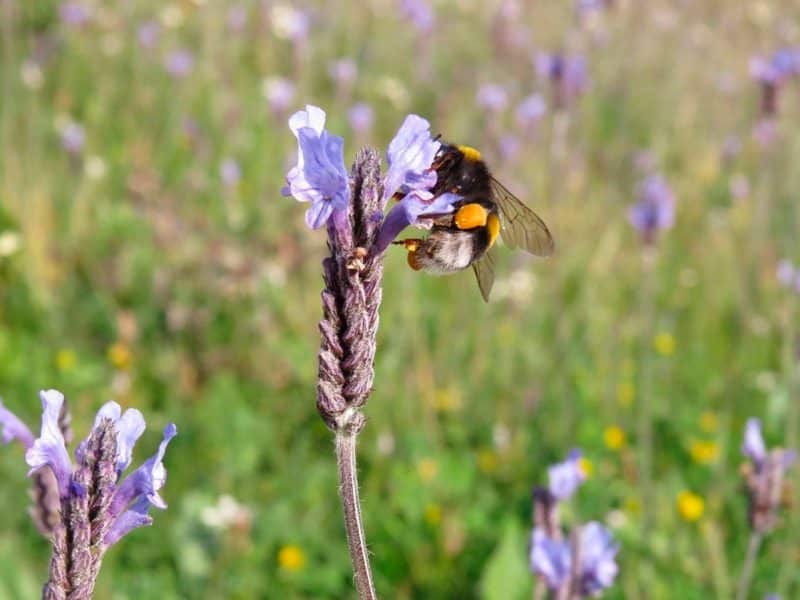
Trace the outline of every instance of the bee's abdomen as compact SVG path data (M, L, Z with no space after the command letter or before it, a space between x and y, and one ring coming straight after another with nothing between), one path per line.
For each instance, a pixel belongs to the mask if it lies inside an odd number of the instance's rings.
M486 252L489 246L489 236L485 228L465 231L452 228L434 228L431 233L415 252L415 260L418 268L434 274L444 274L453 272L466 268Z

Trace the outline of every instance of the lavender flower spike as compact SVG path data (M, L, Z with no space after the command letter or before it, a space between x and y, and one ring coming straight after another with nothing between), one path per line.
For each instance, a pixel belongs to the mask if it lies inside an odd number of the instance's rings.
M65 402L64 395L54 389L40 392L43 408L41 437L33 440L29 431L30 445L26 441L26 427L0 404L0 424L7 439L16 437L29 446L26 455L34 481L34 498L36 502L32 512L37 528L51 539L53 547L48 578L41 595L46 600L87 600L91 598L105 551L131 529L151 522L148 512L150 506L165 508L166 504L157 491L165 484L166 476L163 460L167 445L176 434L175 425L171 424L164 429L164 438L155 454L118 486L119 475L130 463L133 446L144 430L144 418L138 410L128 409L123 413L118 403L108 402L98 412L89 436L76 449L77 464L73 467L66 449L65 436L71 438L68 413L64 411Z
M68 497L70 476L72 471L72 465L65 445L65 441L59 425L59 418L64 400L64 396L59 391L50 389L39 392L43 407L41 434L26 452L26 461L31 468L28 474L29 476L44 466L50 466L58 482L59 492L62 498Z
M0 428L2 443L7 444L15 439L20 441L27 451L34 443L34 436L28 427L17 417L3 405L1 397L0 400Z
M298 111L289 118L289 125L298 140L299 147L297 165L287 173L287 186L282 191L284 196L292 196L300 202L310 202L311 206L306 213L306 224L314 230L326 224L333 213L345 214L350 199L348 175L343 161L343 139L328 133L324 128L326 115L322 109L308 104L305 111Z
M661 175L650 175L639 185L638 194L638 201L629 209L629 221L639 232L645 244L651 244L655 242L658 232L673 227L675 218L675 198L669 186Z

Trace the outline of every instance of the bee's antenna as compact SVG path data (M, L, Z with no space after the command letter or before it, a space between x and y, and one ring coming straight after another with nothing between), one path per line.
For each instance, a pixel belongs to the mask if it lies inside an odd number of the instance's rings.
M433 138L433 141L439 141L441 139L442 135L443 134L439 133Z

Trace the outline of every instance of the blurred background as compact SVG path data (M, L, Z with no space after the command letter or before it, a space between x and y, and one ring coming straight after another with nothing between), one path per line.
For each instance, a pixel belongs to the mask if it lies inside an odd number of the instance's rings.
M109 398L143 411L149 426L134 455L141 461L153 452L168 420L180 430L166 457L168 511L155 513L155 526L134 532L107 555L97 590L98 598L352 598L352 580L338 498L332 439L314 407L324 232L306 229L301 205L279 195L286 170L296 159L296 142L286 124L288 115L310 102L326 109L330 132L344 136L348 162L365 143L383 150L407 113L421 114L447 139L479 147L498 178L544 218L556 237L557 253L549 261L502 251L492 302L484 305L470 271L441 279L410 271L400 249L387 255L375 386L359 451L366 525L378 590L387 598L530 598L532 581L527 562L532 485L547 483L547 466L582 447L589 478L563 513L565 522L603 520L621 543L620 574L609 598L731 598L750 535L739 473L743 421L757 415L770 445L798 446L798 328L800 191L800 5L792 0L724 2L719 0L532 2L431 1L297 2L0 0L0 392L3 402L36 430L41 416L37 390L54 386L68 395L77 438L86 435L98 407ZM23 451L12 445L0 448L0 599L36 598L46 575L49 547L30 523ZM760 550L751 597L800 597L800 522L791 507ZM634 204L661 208L643 221Z

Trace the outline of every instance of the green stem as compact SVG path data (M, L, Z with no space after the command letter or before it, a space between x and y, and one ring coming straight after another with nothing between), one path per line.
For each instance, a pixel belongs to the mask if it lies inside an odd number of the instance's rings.
M357 477L356 454L356 438L357 434L339 431L336 434L336 452L338 469L340 480L340 491L343 505L345 525L351 559L353 565L355 585L361 600L376 600L377 596L374 588L362 518Z

